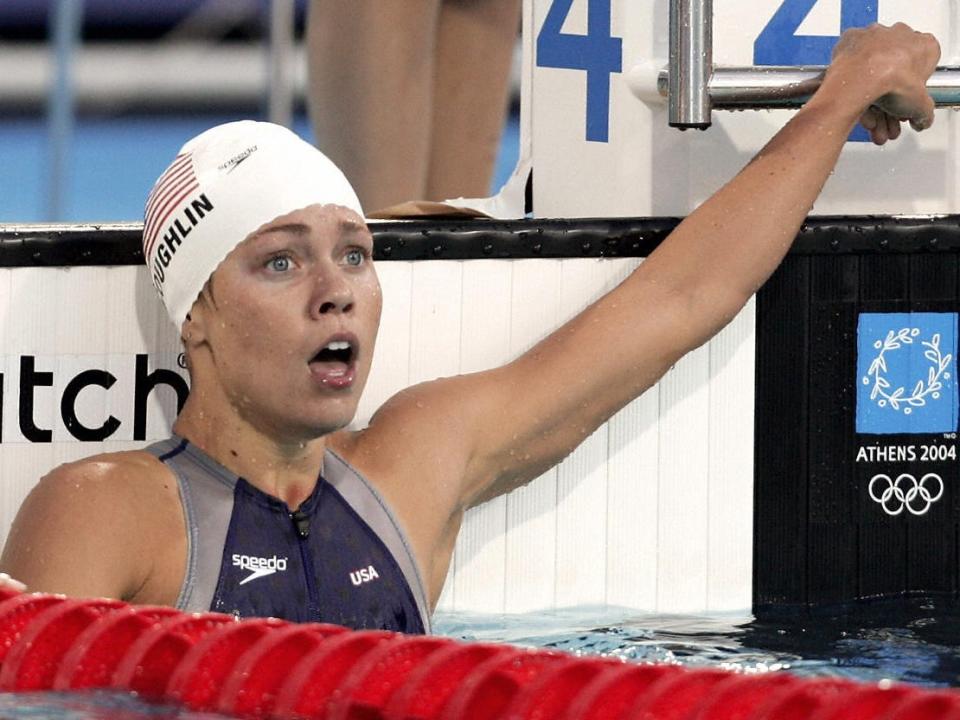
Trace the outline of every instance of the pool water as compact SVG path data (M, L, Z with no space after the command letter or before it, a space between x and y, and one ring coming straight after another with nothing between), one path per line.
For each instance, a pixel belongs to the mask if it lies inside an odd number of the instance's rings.
M525 646L555 649L582 655L601 655L633 662L668 662L693 667L719 667L743 673L789 672L808 677L831 676L873 682L884 680L905 681L929 687L960 686L960 605L955 601L920 599L866 604L837 611L760 620L744 615L718 615L707 617L644 614L628 609L586 607L543 613L501 616L460 613L439 614L435 619L436 633L466 640L499 641ZM0 719L50 718L61 720L210 720L224 716L182 712L173 706L150 705L122 692L0 694Z
M225 716L206 713L189 713L168 705L150 705L129 694L97 691L79 693L41 692L18 694L0 694L0 718L7 720L35 719L52 720L208 720L221 719Z
M605 655L636 662L668 662L697 667L712 666L748 673L787 671L807 677L831 676L864 681L895 680L931 687L960 687L960 603L948 600L917 599L874 602L827 612L760 619L741 615L717 615L706 617L640 614L635 611L581 608L534 615L506 616L477 616L450 614L437 618L436 632L465 639L500 640L516 644L552 648L578 654Z

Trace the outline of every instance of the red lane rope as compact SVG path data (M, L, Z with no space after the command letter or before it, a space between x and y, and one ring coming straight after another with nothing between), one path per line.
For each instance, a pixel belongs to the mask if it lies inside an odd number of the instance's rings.
M163 620L158 624L142 633L132 645L117 668L111 681L112 687L134 691L149 699L159 700L165 698L167 685L178 664L195 644L206 635L223 626L230 627L235 621L231 616L213 613L196 615L180 614Z
M332 638L306 656L292 667L290 675L278 691L273 713L279 717L322 717L345 677L367 653L383 644L401 641L403 637L398 634L378 631L362 631L341 634Z
M383 715L386 720L436 720L453 694L457 692L465 679L477 666L494 657L521 654L521 649L503 645L457 643L433 654L410 673L406 681L390 700L384 709Z
M199 711L214 707L225 683L230 680L236 663L245 653L266 635L271 628L286 633L290 623L274 619L258 619L250 622L239 622L228 625L218 632L209 633L191 648L173 670L166 689L166 696Z
M677 666L631 665L607 658L577 657L565 654L378 631L351 631L327 624L295 624L273 619L242 620L218 613L188 614L168 608L129 605L113 600L77 600L53 595L21 594L0 587L0 690L107 688L134 690L149 699L177 702L200 712L220 712L245 718L361 720L960 720L960 693L887 683L871 684L835 679L802 679L786 674L742 675L716 670L689 670Z
M554 664L578 662L575 658L552 652L538 652L530 650L517 655L494 659L478 666L463 682L460 689L451 699L440 716L440 720L491 720L508 717L509 706L520 689Z
M90 625L107 612L124 608L125 604L114 600L79 600L71 599L51 606L33 617L9 651L0 670L0 690L13 691L41 690L52 687L61 661L79 635Z
M53 683L53 689L62 690L104 687L108 685L117 667L134 641L147 629L154 626L162 619L177 614L176 610L169 607L135 606L102 615L78 636L63 656Z
M438 637L421 636L404 639L400 642L385 644L369 652L355 665L344 679L329 707L325 716L331 720L350 720L354 718L376 717L406 680L414 668L437 651L454 644L454 640Z
M510 717L519 720L553 720L562 714L572 700L595 678L611 667L620 668L622 663L612 660L584 663L575 660L569 663L557 663L540 674L518 692L517 696L510 704Z
M325 640L335 635L347 632L344 627L322 624L293 625L269 634L269 637L257 643L240 657L232 667L226 664L227 675L224 685L218 694L217 707L223 708L222 712L255 717L269 716L273 711L279 690L287 679L290 669L305 656L322 645Z
M665 676L679 672L678 666L664 665L625 665L620 668L602 673L582 689L567 711L559 720L618 720L626 714L632 704L659 680Z
M749 716L751 711L767 700L772 694L796 687L800 680L794 676L784 673L776 673L761 676L745 675L740 676L734 681L725 684L722 690L712 693L699 711L702 716L711 720L736 720Z

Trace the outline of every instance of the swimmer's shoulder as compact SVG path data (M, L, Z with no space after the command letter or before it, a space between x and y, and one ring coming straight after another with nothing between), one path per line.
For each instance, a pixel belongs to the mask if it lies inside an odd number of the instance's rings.
M65 510L76 516L86 518L85 526L106 524L113 527L129 524L131 529L140 528L139 535L149 531L154 527L166 527L179 521L182 513L176 479L171 470L153 455L143 450L132 450L99 454L58 466L40 480L28 497L25 506L32 504Z
M341 456L372 484L384 499L400 525L418 563L432 603L436 603L444 583L465 504L461 488L469 459L459 439L469 437L470 431L465 425L468 415L462 412L464 396L461 378L444 378L404 389L388 400L373 416L368 427L358 431L341 431L328 437L328 447Z
M176 482L173 473L157 457L143 450L132 450L98 454L58 466L40 480L36 489L61 494L101 494L120 497L134 496L166 489Z
M100 595L127 598L135 597L145 583L154 562L144 562L154 548L164 546L163 538L182 534L182 515L175 477L155 456L143 451L123 451L95 455L61 465L53 469L34 486L21 506L10 530L1 563L6 572L26 583L31 590L61 592L74 595ZM83 569L74 573L73 566Z

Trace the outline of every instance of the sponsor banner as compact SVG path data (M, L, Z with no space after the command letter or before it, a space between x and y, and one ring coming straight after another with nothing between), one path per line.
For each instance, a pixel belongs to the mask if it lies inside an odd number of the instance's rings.
M187 397L189 386L182 355L176 352L163 352L150 355L143 353L99 355L45 355L23 354L0 356L0 444L70 442L98 443L107 440L148 441L167 437L174 418Z

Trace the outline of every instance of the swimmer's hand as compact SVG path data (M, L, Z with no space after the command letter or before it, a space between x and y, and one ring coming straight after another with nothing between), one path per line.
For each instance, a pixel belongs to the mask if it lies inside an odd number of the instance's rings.
M874 143L880 145L901 135L901 122L909 122L917 132L931 126L934 119L934 103L926 89L926 82L936 68L940 55L940 46L934 35L917 32L901 22L889 27L875 24L868 27L847 30L840 38L833 51L833 58L820 90L835 91L860 104L858 111L862 113L860 121L869 132Z
M6 573L0 573L0 588L12 590L18 592L22 592L26 591L26 585L23 583L13 578Z

